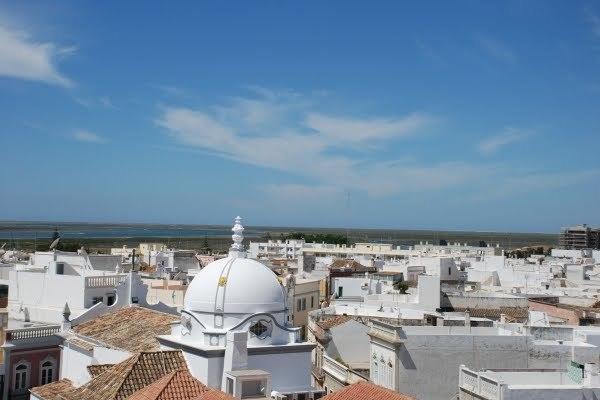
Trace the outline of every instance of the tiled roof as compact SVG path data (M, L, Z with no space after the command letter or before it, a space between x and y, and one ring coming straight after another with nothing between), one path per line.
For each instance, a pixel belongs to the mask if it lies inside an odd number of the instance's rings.
M71 336L66 339L69 345L73 345L80 348L88 351L92 351L94 347L94 343L91 342L75 336Z
M356 261L352 259L336 259L330 264L329 269L332 270L346 271L361 272L365 272L369 271L376 270L375 268L365 266Z
M468 310L471 317L480 318L488 318L494 320L499 320L501 315L501 314L505 314L508 322L522 322L528 319L528 307L500 307L498 308L453 308L452 311L459 312L464 312Z
M137 306L133 306L120 309L114 312L104 314L91 320L78 325L72 329L75 333L133 353L141 351L151 351L160 349L159 343L154 336L169 334L171 329L170 324L178 320L176 316Z
M68 379L63 379L41 386L35 387L30 390L30 392L40 399L45 400L62 400L64 395L72 391L74 388L71 381Z
M93 378L99 375L106 370L114 366L114 364L98 364L94 365L88 365L87 368L88 372L92 378Z
M325 330L330 329L336 326L343 324L353 318L349 317L351 316L343 315L337 315L330 317L320 321L317 321L316 324L320 327Z
M141 352L105 370L95 377L91 381L69 393L67 397L70 400L108 400L125 399L137 391L150 385L164 376L172 372L187 369L186 362L180 350L172 351Z
M181 370L170 373L148 386L136 392L127 399L130 400L188 400L197 396L210 389L197 380L186 370Z
M416 399L408 395L396 392L382 387L369 382L360 382L348 386L342 389L323 397L322 400L416 400Z
M204 392L199 396L193 399L194 400L235 400L235 398L221 391L212 389L207 390L209 391Z

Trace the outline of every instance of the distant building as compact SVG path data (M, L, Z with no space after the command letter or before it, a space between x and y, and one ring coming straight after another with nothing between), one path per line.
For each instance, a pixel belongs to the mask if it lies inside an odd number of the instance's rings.
M559 246L565 249L585 249L589 248L594 249L600 249L600 228L593 228L585 224L575 226L562 228L561 231L559 241Z
M320 279L308 279L296 278L291 276L287 278L285 283L288 291L288 302L291 313L291 321L292 325L301 328L301 337L304 341L307 336L308 313L320 307Z
M269 240L266 242L252 242L249 244L248 255L249 258L259 259L266 258L280 258L293 259L297 258L300 254L305 242L304 240Z

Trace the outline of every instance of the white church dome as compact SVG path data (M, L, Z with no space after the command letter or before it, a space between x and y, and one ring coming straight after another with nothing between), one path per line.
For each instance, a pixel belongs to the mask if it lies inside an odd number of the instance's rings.
M212 262L195 276L186 292L184 303L184 309L190 312L222 313L231 314L247 314L280 312L285 309L286 297L282 286L275 275L269 268L257 261L251 259L228 256L229 257Z
M184 301L184 310L190 313L237 315L243 314L248 315L263 313L275 314L284 312L286 308L286 293L276 276L270 269L258 261L246 258L241 243L243 238L241 234L243 230L238 216L234 228L233 245L228 257L214 261L201 270L194 278L187 289Z

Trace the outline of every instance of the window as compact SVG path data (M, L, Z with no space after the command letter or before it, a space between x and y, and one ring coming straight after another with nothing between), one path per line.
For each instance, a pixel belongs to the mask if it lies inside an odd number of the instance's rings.
M227 394L233 395L234 389L234 382L232 378L231 377L227 377L227 384L226 388Z
M306 298L302 298L302 310L306 310Z
M41 371L40 381L41 385L45 385L45 384L53 382L54 374L54 364L52 361L48 360L41 363L41 367L40 371Z
M14 376L14 391L25 391L28 387L28 378L29 366L24 362L22 362L15 367Z
M110 306L114 304L115 302L115 294L113 293L107 295L107 305Z
M64 273L64 263L57 263L56 266L56 274L61 275L65 274Z
M310 306L312 310L314 307L314 296L311 296L311 304Z
M297 302L297 311L301 311L301 299L298 299Z
M256 336L260 338L264 337L265 333L267 333L268 329L268 328L265 323L261 322L263 321L258 321L250 327L250 332L254 334Z
M379 381L379 377L378 364L375 360L373 363L373 367L371 375L371 380L376 384L380 384Z
M241 397L242 399L246 398L250 398L265 397L265 383L261 380L250 380L242 382L242 390Z

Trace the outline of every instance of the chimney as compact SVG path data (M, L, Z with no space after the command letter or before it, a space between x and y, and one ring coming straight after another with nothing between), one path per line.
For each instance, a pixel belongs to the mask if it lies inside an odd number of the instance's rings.
M61 330L62 332L67 331L71 329L70 315L71 313L68 303L65 303L62 314L63 314L63 320L61 324Z

